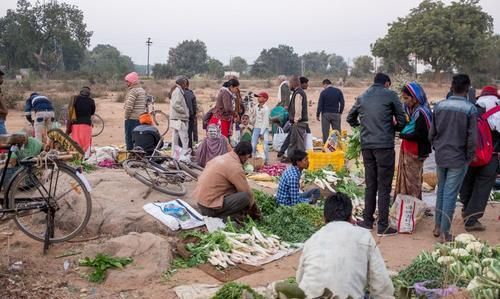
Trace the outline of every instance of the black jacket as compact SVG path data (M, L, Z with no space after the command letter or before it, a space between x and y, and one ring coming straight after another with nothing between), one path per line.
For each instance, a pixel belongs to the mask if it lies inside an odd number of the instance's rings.
M418 154L419 158L423 159L428 157L432 150L431 144L428 138L429 130L426 121L425 116L421 112L415 122L415 130L413 133L407 134L400 133L399 137L406 140L413 141L418 143Z
M302 88L299 87L294 90L293 91L290 102L288 110L289 117L289 121L293 123L295 116L295 103L297 94L300 94L302 97L302 114L299 120L299 122L308 122L308 109L307 96L305 92Z
M134 147L141 147L145 151L147 155L152 155L156 147L160 141L161 137L156 127L149 125L138 125L132 132L132 138ZM161 141L160 148L163 144L163 141Z
M92 124L91 120L91 116L95 114L96 106L95 107L95 102L92 98L79 95L79 96L76 97L74 104L75 112L76 116L76 120L71 123L76 124L85 124L90 125Z
M321 113L342 113L344 109L344 98L343 94L341 90L333 86L329 86L323 90L320 94L317 110L317 117L319 117Z
M394 141L395 131L400 131L406 125L406 117L401 103L398 96L394 91L387 89L381 84L375 83L366 90L362 95L357 98L356 102L347 116L347 122L353 127L361 125L361 149L385 149L394 148ZM393 123L395 117L396 123Z

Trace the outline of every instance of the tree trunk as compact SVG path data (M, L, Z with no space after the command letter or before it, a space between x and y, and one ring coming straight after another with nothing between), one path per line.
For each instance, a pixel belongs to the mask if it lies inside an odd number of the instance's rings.
M438 87L442 87L442 72L440 70L436 69L435 68L434 75L434 80L436 83L437 81Z

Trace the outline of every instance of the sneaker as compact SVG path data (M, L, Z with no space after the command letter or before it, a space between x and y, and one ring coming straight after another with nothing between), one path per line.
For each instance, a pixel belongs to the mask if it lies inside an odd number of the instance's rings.
M370 224L366 222L363 220L364 221L360 221L356 222L356 225L365 229L372 230L373 228L373 224Z
M399 232L395 229L390 227L388 227L384 229L378 229L377 236L381 237L397 235L398 233Z
M467 232L478 231L484 231L486 230L486 226L485 226L478 221L475 221L473 224L469 225L465 225L465 229Z

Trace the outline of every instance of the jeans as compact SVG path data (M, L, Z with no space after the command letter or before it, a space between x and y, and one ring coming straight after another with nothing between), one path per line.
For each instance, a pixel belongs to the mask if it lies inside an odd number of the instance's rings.
M320 189L318 188L314 188L300 194L300 197L309 199L310 202L319 199L320 195Z
M466 165L460 168L447 168L437 167L438 186L436 202L435 221L436 227L440 229L441 233L449 233L456 205L457 197L469 165Z
M267 128L262 131L262 129L260 128L254 128L253 131L252 136L252 140L251 142L253 150L253 155L255 156L257 144L260 136L263 135L264 142L264 146L265 162L267 164L269 160L269 129Z
M133 148L133 144L132 131L133 131L135 127L139 126L140 124L138 119L126 119L124 124L125 132L125 136L126 150L132 150Z
M7 134L7 132L5 124L5 120L0 120L0 134Z
M335 130L341 132L341 114L339 113L323 113L321 117L322 132L323 138L323 140L324 144L327 140L329 136L330 127L331 127Z
M395 153L393 148L389 149L366 149L362 150L362 154L365 168L365 179L366 183L365 196L365 209L363 214L364 222L369 225L372 225L374 221L374 215L377 204L377 193L378 195L378 231L385 231L389 225L388 221L390 200L390 194L392 187L392 182L394 174L395 160Z

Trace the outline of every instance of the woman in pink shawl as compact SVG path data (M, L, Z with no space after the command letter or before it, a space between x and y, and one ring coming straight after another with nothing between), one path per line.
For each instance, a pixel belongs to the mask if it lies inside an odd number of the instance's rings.
M200 145L197 150L196 155L196 161L200 166L205 167L208 162L217 156L222 155L232 150L227 138L221 134L219 126L215 124L209 124L207 128L207 136Z

